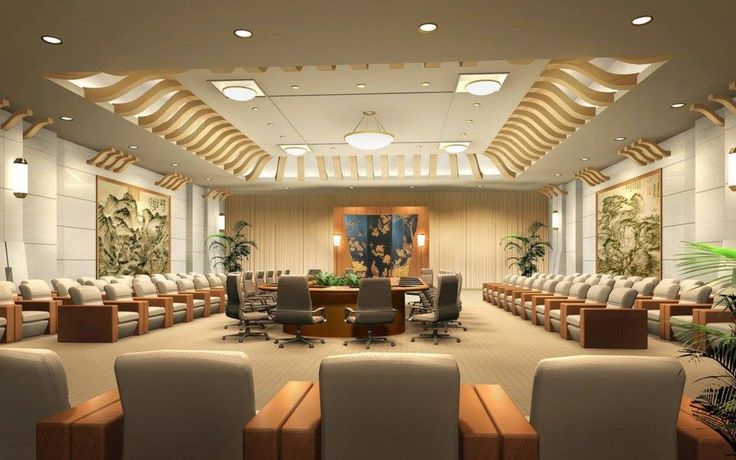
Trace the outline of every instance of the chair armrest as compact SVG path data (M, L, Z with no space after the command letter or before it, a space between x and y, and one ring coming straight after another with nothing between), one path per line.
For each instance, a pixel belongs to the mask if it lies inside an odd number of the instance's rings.
M718 310L707 308L709 309L697 309L693 310L693 321L699 324L706 325L709 323L721 323L730 322L734 320L731 314L728 310Z
M44 311L49 312L60 305L61 305L61 301L55 300L21 300L16 302L18 304L22 306L24 310L29 311Z
M681 404L677 422L677 438L678 458L687 459L722 459L734 457L735 452L723 438L714 430L695 418L690 405L690 398L684 397Z
M173 313L173 299L168 297L134 297L134 301L145 301L151 306L156 306L165 308L168 312L170 309Z
M563 302L560 308L561 312L560 316L563 318L569 315L576 315L580 314L581 309L586 308L605 308L608 306L605 304L599 304L579 302Z
M545 300L545 299L554 298L568 298L565 296L559 296L551 293L547 294L546 293L544 294L535 294L531 296L531 301L533 308L537 305L543 305Z
M280 432L284 424L312 387L314 383L302 381L288 381L276 394L247 424L244 428L243 445L243 460L269 459L280 458Z
M321 417L319 385L314 384L297 406L281 429L281 458L286 459L294 458L309 459L318 459L320 454Z
M57 337L59 342L115 342L118 338L118 309L117 305L63 305L58 307L58 324Z
M349 314L354 314L357 312L352 308L348 307L344 307L344 320L348 320L346 319L351 315Z
M583 302L585 301L582 299L577 299L566 297L557 297L553 298L548 298L544 300L545 310L545 314L548 314L550 310L560 309L562 303L576 303L576 301Z
M0 305L0 317L5 318L7 323L5 327L5 333L0 339L0 343L10 343L16 341L16 331L22 330L22 317L20 308L14 304L12 305ZM21 336L18 340L23 338Z
M587 308L583 307L580 311L581 318L580 323L580 343L583 348L608 348L645 349L648 345L647 311L643 309L626 308L614 309Z
M534 460L539 458L539 436L529 422L500 385L479 384L474 386L477 394L500 436L501 442L501 452L503 452L503 458L516 459L525 459Z
M148 302L145 300L135 300L133 301L102 301L106 305L117 305L119 311L125 311L138 313L139 316L138 323L135 334L139 336L148 332Z
M534 295L538 295L545 294L541 291L535 290L531 291L529 291L522 293L520 297L522 302L530 301Z
M676 300L666 299L641 299L637 298L635 301L634 308L636 309L659 310L660 305L666 303L676 303Z
M118 402L120 398L117 390L110 390L55 415L50 416L38 422L36 426L36 452L38 460L55 460L61 458L72 458L73 444L76 448L79 441L75 428L77 424L85 418Z
M710 304L691 304L672 303L668 304L664 304L660 305L660 322L663 317L669 318L672 316L677 316L684 315L693 314L693 310L700 309L709 309L713 306Z
M322 314L324 312L325 308L326 307L320 307L318 308L313 310L312 313L315 314L319 313Z
M497 429L474 388L469 384L461 384L460 388L459 411L459 419L460 443L463 460L500 458L501 439Z
M186 303L191 308L193 305L193 296L190 294L179 293L177 294L159 294L159 297L164 297L171 298L175 302Z

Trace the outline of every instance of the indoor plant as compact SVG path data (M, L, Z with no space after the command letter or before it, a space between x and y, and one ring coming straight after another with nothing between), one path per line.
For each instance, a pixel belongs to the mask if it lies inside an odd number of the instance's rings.
M317 286L325 287L332 286L341 286L358 287L360 282L359 277L353 273L349 273L339 277L330 272L320 272L313 276Z
M210 258L214 266L222 266L227 273L242 271L242 263L243 259L248 259L251 253L252 249L257 249L255 241L251 240L246 237L245 232L250 225L246 221L238 220L233 227L233 235L228 235L222 232L208 236L209 244L209 250L216 254Z
M547 226L541 222L535 221L529 225L527 230L528 234L524 235L511 234L506 236L502 239L500 244L504 246L504 250L511 249L515 251L515 256L507 258L510 267L516 265L522 276L530 276L537 272L537 266L538 260L544 258L547 248L551 248L549 241L543 241L539 233Z

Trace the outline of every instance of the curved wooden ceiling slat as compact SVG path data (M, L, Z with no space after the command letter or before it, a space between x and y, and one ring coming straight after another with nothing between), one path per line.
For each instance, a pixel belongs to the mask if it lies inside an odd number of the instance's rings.
M555 85L547 82L537 82L531 87L530 92L542 94L547 96L558 106L562 108L567 112L574 116L583 120L589 120L595 117L597 113L595 107L585 106L576 102Z
M254 168L251 172L247 174L245 178L247 182L250 182L258 178L258 177L267 164L271 159L270 155L267 154L260 159L259 159Z
M202 154L205 159L212 161L221 155L225 155L232 146L240 142L247 141L247 138L238 130L234 128L229 128L221 133L216 139L213 135L213 142L203 146L201 150L197 152L198 155Z
M547 153L547 149L540 148L535 146L520 135L515 131L511 131L507 129L500 131L497 137L505 138L514 140L518 143L526 150L543 156Z
M130 74L113 84L108 86L93 88L84 88L84 97L93 102L109 102L129 92L142 84L158 79L167 77L158 71L145 71Z
M516 177L517 173L509 168L501 158L497 154L493 152L486 151L482 153L491 160L495 165L501 174L509 178L513 179Z
M113 104L115 113L121 116L131 116L142 112L162 97L172 92L185 89L180 83L174 80L165 79L159 82L148 90L142 95L130 102L124 103Z
M523 160L507 150L501 145L490 145L487 150L497 153L498 155L506 160L510 168L517 171L523 171L524 169L532 164L532 162L527 160Z
M199 111L209 109L202 102L197 99L187 102L182 105L169 117L151 128L152 132L160 135L164 135L178 128L191 118L191 115Z
M179 126L176 130L172 131L164 136L168 140L175 143L187 137L194 132L198 131L201 126L210 120L218 120L222 118L217 113L207 107L206 109L198 111L191 116L183 125Z
M184 138L176 142L178 146L188 149L195 146L200 146L202 141L207 138L205 136L210 134L214 130L226 129L230 124L222 117L215 119L210 119L207 125L195 131Z
M192 101L198 100L189 90L184 90L176 93L172 96L158 109L152 114L144 116L138 118L138 125L145 128L152 128L166 122L182 105Z
M257 144L253 144L249 139L245 138L243 139L239 139L233 142L224 150L215 157L210 159L214 164L219 165L227 164L229 162L239 154L251 154L263 151Z
M507 121L507 125L508 125L522 131L525 134L532 137L539 144L544 146L548 150L559 144L560 139L547 137L535 128L526 120L513 118Z
M530 154L527 150L519 149L513 144L505 139L497 137L494 141L493 146L503 146L507 152L508 151L512 153L516 156L520 158L524 159L530 162L538 159L542 156Z
M608 72L596 66L588 61L576 60L560 60L554 59L548 64L549 68L555 69L572 70L577 72L593 80L597 83L608 88L618 90L629 90L635 87L638 82L638 74L617 74Z
M551 129L551 123L540 122L537 116L517 109L517 111L509 117L509 119L527 123L528 125L532 126L547 139L564 140L568 135L570 131Z
M560 123L553 117L545 112L541 106L527 102L522 102L516 110L515 113L526 116L536 123L534 124L544 128L550 135L566 137L575 131L575 129Z
M529 101L535 101L547 108L551 115L553 115L557 120L566 125L571 127L578 128L585 124L586 120L578 117L565 108L560 106L547 95L530 91L526 96L524 100Z
M588 103L598 106L610 106L614 101L614 92L608 92L598 91L590 88L568 73L558 69L546 69L540 76L539 80L546 82L555 83L563 86L571 91L577 96Z

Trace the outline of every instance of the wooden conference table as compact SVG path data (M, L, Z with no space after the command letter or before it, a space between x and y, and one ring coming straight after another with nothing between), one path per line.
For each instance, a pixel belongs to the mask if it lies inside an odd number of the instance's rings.
M326 323L311 325L303 325L302 332L305 336L326 337L359 337L367 335L367 329L363 326L357 326L349 324L344 321L344 307L356 308L358 289L345 286L322 287L310 286L310 295L313 309L325 307L324 315L327 319ZM391 278L392 303L397 312L393 323L384 325L374 325L373 334L377 336L382 335L394 335L403 333L405 329L405 292L427 291L430 287L425 284L414 286L398 286L399 278ZM296 334L296 325L283 325L284 333ZM277 285L264 285L259 288L265 291L277 291Z

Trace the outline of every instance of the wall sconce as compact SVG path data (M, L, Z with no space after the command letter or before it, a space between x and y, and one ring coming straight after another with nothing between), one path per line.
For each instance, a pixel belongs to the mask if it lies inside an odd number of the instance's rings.
M226 228L225 219L225 214L221 212L218 216L217 224L219 232L224 232Z
M333 234L332 237L333 246L335 247L339 247L341 242L341 234Z
M552 217L551 226L553 230L559 230L561 223L561 215L559 211L555 210L552 213Z
M423 233L419 233L417 236L417 245L420 247L424 247L425 245L426 239L426 235Z
M727 185L731 191L736 191L736 146L730 150L728 155L727 168L727 172L728 176Z
M28 163L24 158L20 157L14 160L12 167L12 189L14 196L21 199L26 197L28 193Z

